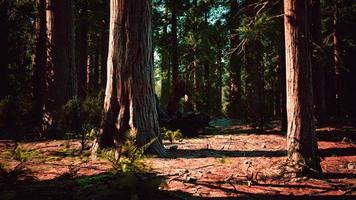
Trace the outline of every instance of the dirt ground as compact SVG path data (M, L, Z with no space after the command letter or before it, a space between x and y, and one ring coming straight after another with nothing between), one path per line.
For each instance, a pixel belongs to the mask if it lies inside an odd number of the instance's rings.
M246 197L266 199L288 197L308 197L353 198L356 194L356 146L355 142L356 128L351 126L343 126L336 128L332 126L317 129L319 151L324 178L320 180L303 178L297 179L287 179L282 177L283 172L281 167L286 159L286 137L273 127L265 131L253 129L247 126L219 123L223 126L207 130L197 138L185 138L170 144L167 140L165 143L167 148L176 145L178 149L172 152L172 158L150 158L144 161L153 172L165 180L159 189L165 193L167 199L197 199L201 198L214 199L225 199L237 197ZM74 170L77 177L98 175L112 170L111 163L104 159L90 159L87 153L80 153L80 142L76 140L60 140L56 141L34 142L24 142L20 144L23 151L28 153L26 162L24 162L32 177L39 181L51 180L59 177ZM10 169L16 166L19 162L14 159L11 153L15 145L13 141L4 140L0 142L0 164L6 169Z

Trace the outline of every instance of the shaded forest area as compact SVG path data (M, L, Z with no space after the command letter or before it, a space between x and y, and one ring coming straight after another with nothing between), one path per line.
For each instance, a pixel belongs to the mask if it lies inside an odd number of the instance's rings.
M106 199L116 197L138 199L167 199L232 198L237 197L263 199L273 196L287 199L308 196L338 198L351 197L356 194L356 155L355 151L356 117L356 28L356 4L353 0L114 0L0 0L0 199L26 199L30 193L41 199L53 198L64 199Z

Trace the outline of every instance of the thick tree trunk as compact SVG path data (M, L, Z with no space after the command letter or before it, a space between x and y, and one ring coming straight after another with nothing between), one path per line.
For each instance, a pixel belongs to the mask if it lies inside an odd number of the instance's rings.
M55 99L57 103L57 106L60 106L67 102L71 97L77 96L78 91L77 86L77 81L75 60L74 43L74 30L73 9L72 0L53 0L54 28L54 32L53 36L54 42L54 81L56 94Z
M313 98L311 64L310 55L308 21L308 0L284 0L285 22L285 36L286 58L287 99L288 125L287 140L288 156L289 162L296 176L313 175L321 173L320 160L317 155L317 142L315 136L313 118Z
M33 80L33 84L34 106L33 110L34 116L34 124L42 129L44 124L43 125L44 110L46 95L47 97L46 90L46 60L47 52L46 45L47 41L46 30L46 0L38 0L37 4L38 8L38 17L36 21L36 33L37 37L36 46L36 53L34 69Z
M0 45L1 43L0 52L0 99L1 99L8 95L9 89L8 72L9 74L8 65L8 37L9 33L8 28L8 12L10 0L0 0Z
M321 54L322 42L321 27L320 4L320 0L310 0L310 17L311 33L313 45L314 52L312 57L313 81L314 89L315 113L319 124L322 125L325 123L327 117L326 114L326 107L325 98L326 100L325 91L325 78L326 74L325 69L321 61Z
M104 105L104 114L101 135L101 139L99 138L94 142L92 150L94 153L98 147L103 146L105 138L113 139L115 146L120 145L120 138L131 128L131 134L136 135L136 142L139 147L149 143L152 139L156 139L149 149L151 153L155 153L159 155L167 155L161 141L155 98L153 90L152 34L151 25L151 7L149 1L135 0L111 0L111 11L110 30L107 81L106 95Z

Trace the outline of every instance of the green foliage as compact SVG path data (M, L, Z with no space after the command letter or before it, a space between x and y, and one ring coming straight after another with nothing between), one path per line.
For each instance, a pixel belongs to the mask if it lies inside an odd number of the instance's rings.
M25 162L29 160L33 155L33 152L29 151L27 151L23 150L20 144L18 142L14 151L14 159L17 160L21 162Z
M181 139L183 135L182 134L180 130L178 129L174 131L170 130L163 129L163 139L171 141L169 142L172 143L177 140Z
M102 89L101 91L94 95L90 95L86 97L87 98L83 101L82 110L83 120L85 124L89 124L95 127L99 127L100 125L104 99L105 93Z
M75 97L75 98L70 99L66 104L62 106L61 113L61 117L60 121L61 127L63 130L78 130L79 128L81 111L81 103L79 99L80 98Z
M153 139L143 146L142 147L138 147L135 143L133 139L128 136L126 138L120 146L116 149L104 149L99 152L99 155L104 158L105 158L111 162L113 167L117 172L121 172L125 173L130 172L138 172L143 170L145 166L142 162L142 160L148 158L149 156L145 154L146 150L155 142L156 142L157 138Z
M105 92L101 91L94 95L90 95L83 101L76 97L71 99L63 106L61 110L60 121L61 128L66 131L74 131L72 130L78 131L84 129L85 133L83 133L89 136L92 132L93 134L92 129L97 129L100 125L103 103L104 93Z

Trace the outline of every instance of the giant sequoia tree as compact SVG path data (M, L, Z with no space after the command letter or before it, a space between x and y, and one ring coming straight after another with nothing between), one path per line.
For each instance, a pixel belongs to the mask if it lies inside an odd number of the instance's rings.
M112 0L110 6L110 21L109 46L107 72L107 80L103 119L101 133L99 137L94 143L92 151L95 152L99 146L116 145L120 145L120 140L125 133L130 130L132 134L136 136L136 145L142 146L148 143L153 139L158 138L150 147L150 152L165 156L166 153L161 143L157 111L155 106L156 102L153 90L153 70L151 16L151 6L149 0Z
M286 57L287 91L287 102L288 124L287 134L288 156L289 161L297 176L313 174L321 172L320 160L317 156L317 146L314 129L313 118L313 102L312 79L309 37L308 12L308 0L284 0L285 24L285 39Z

